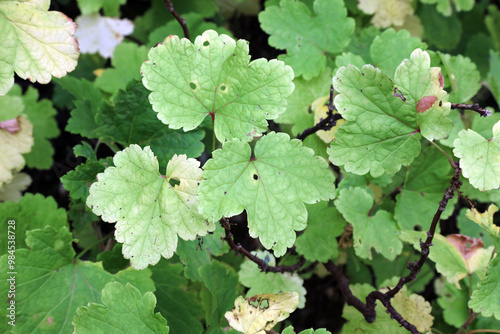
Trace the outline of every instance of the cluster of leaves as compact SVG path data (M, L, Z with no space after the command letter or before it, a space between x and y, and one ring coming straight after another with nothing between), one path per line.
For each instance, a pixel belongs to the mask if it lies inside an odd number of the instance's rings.
M78 31L71 19L56 11L48 11L50 1L0 1L0 30L7 32L0 42L0 222L5 232L10 221L16 221L16 249L7 251L8 237L1 238L0 265L2 277L16 271L16 296L3 302L0 315L9 320L7 307L14 299L16 308L15 327L5 321L0 324L2 332L62 332L247 333L274 331L296 308L308 310L306 280L331 274L347 300L342 315L346 322L335 325L345 333L450 332L499 328L500 324L500 229L493 217L500 202L500 115L493 110L500 102L500 8L485 1L411 0L374 1L332 0L267 0L261 9L257 1L151 1L151 7L133 20L115 18L126 1L79 1ZM65 131L86 139L72 149L84 162L60 178L70 200L68 210L58 208L54 198L22 192L32 180L21 168L50 169L54 152L48 139L59 136L54 108L72 110ZM276 59L251 59L249 41L232 38L232 23L237 15L256 15L272 47L283 51ZM14 71L21 78L44 83L57 76L52 101L39 98L38 90L14 85ZM234 226L246 226L249 233L234 238L259 241L253 252L233 241ZM431 290L438 297L427 301L420 294ZM330 333L325 329L306 329L300 333ZM9 287L2 285L0 293L7 297ZM475 103L493 105L487 111ZM282 333L296 333L290 325ZM113 154L102 154L102 145Z

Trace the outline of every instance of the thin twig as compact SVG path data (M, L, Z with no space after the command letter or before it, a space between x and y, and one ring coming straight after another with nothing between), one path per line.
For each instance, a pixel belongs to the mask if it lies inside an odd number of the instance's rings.
M451 105L451 109L470 110L472 110L480 114L480 116L484 117L491 116L491 111L487 109L483 108L481 108L477 103L470 105L472 104L460 104L452 103Z
M185 18L180 17L178 13L176 12L172 3L170 0L162 0L169 11L180 24L183 30L185 38L189 39L190 41L190 36L186 23Z
M260 269L265 272L272 272L276 273L291 272L291 273L296 272L304 265L305 261L304 257L300 256L296 264L289 266L270 266L260 258L252 254L241 245L234 242L232 233L230 231L230 227L229 223L226 218L221 219L221 224L225 230L225 235L224 240L226 240L231 248L238 254L242 254L246 257L252 261L257 264Z
M335 109L334 104L333 106L334 92L333 85L331 85L330 90L330 95L328 108L327 117L323 119L318 123L314 127L306 129L301 133L296 136L297 139L304 140L308 136L320 130L324 130L327 131L331 129L335 125L338 120L342 119L341 113L333 114L333 112Z

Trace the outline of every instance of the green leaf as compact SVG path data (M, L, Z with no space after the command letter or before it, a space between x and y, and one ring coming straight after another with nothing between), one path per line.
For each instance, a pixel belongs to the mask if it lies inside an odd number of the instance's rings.
M16 322L15 333L57 332L72 332L71 320L79 306L101 302L101 291L107 283L117 281L123 284L129 282L135 286L143 293L154 290L149 270L137 271L130 268L113 275L105 271L100 263L86 262L74 259L75 253L71 244L73 239L66 227L56 229L50 225L42 229L31 230L27 234L26 243L30 249L16 248L16 287ZM0 259L0 267L2 274L2 280L6 280L7 270L7 254ZM0 289L1 294L7 295L7 284L1 284ZM1 317L5 318L6 307L2 303Z
M312 15L308 7L300 1L286 0L281 0L280 6L270 6L258 15L262 30L271 35L268 44L279 49L287 49L287 54L279 57L293 68L296 76L303 76L306 81L318 76L326 67L327 61L327 53L340 53L350 43L350 36L354 30L354 20L347 17L347 11L342 0L314 0L314 15Z
M434 282L435 289L438 296L437 303L443 310L443 316L446 322L454 327L459 328L462 326L469 316L469 308L466 306L469 299L469 293L466 287L459 289L460 285L452 284L448 282L441 277Z
M452 56L448 54L439 53L442 62L446 71L447 77L451 86L451 91L449 97L450 101L456 103L463 103L469 101L478 92L481 87L481 78L476 66L470 59L461 55L456 56Z
M453 173L450 163L444 155L432 145L424 145L420 156L415 160L407 171L404 185L401 190L401 193L396 196L396 200L395 217L401 230L412 230L417 227L421 230L428 230L432 220L439 206L439 202L442 198L445 190L449 187L449 183ZM454 205L458 199L454 198L448 202L446 209L442 214L441 219L446 219L454 212Z
M347 221L353 225L353 231L354 249L359 257L367 259L372 259L372 248L378 253L390 260L394 260L402 251L402 244L398 239L398 230L397 225L392 216L389 212L382 210L377 211L374 216L370 216L370 212L373 205L373 197L365 190L361 188L350 188L348 189L342 189L335 203L337 208Z
M495 48L498 52L500 49L500 35L499 31L500 25L500 11L497 7L492 4L488 6L488 14L485 19L485 24L489 33L492 37ZM490 52L494 52L491 49Z
M27 193L20 199L18 203L10 202L0 203L0 228L7 232L8 221L12 220L16 221L15 227L16 243L16 248L23 248L27 247L25 242L26 234L30 230L43 228L48 225L58 230L63 227L68 227L66 211L62 208L58 208L57 204L53 197L45 197L40 194L33 194ZM0 254L4 254L7 249L7 237L0 240Z
M75 170L69 172L62 177L61 176L61 181L65 189L70 192L70 197L74 199L80 199L86 201L89 194L89 188L93 182L97 181L96 177L98 173L102 173L109 164L98 161L94 161L90 160L85 163L78 165Z
M174 156L167 166L166 175L160 175L157 161L149 147L142 149L136 145L132 145L116 154L113 160L115 167L109 167L102 173L97 175L98 181L91 186L87 204L95 214L100 215L104 221L117 223L115 235L118 242L123 243L123 251L124 257L131 260L131 264L138 270L157 263L161 257L170 258L177 247L177 235L186 240L193 240L198 235L203 236L209 231L215 229L215 225L207 223L198 212L198 202L196 198L198 185L201 180L201 169L199 169L199 162L193 159L187 159L185 155ZM181 181L176 186L170 186L172 180Z
M129 261L123 257L122 250L122 244L118 243L117 242L111 251L105 251L97 255L97 259L102 262L103 268L110 273L114 274L128 267L129 265Z
M121 89L125 90L129 82L133 80L137 80L141 79L140 70L142 64L147 59L148 49L146 46L140 46L134 43L122 43L116 46L111 62L112 68L105 69L100 76L95 79L95 86L99 88L103 91L111 94L115 94Z
M185 154L189 157L195 158L201 155L204 149L204 145L200 142L204 136L204 131L200 130L188 132L168 129L157 117L157 113L152 110L151 105L148 101L148 92L140 82L135 80L130 82L125 91L121 90L116 94L112 105L105 103L99 110L96 115L96 121L99 126L96 130L100 138L108 138L112 141L117 142L126 147L132 144L137 144L143 147L150 146L155 153L161 167L166 166L168 161L176 154Z
M287 292L297 292L299 295L299 303L298 308L305 308L305 296L307 292L303 285L303 279L295 273L274 273L270 272L266 273L260 270L257 264L251 261L246 259L241 266L239 273L238 273L241 284L249 288L246 294L247 298L258 294ZM276 265L274 256L266 251L258 251L253 254L266 262L271 266L275 266Z
M153 273L152 278L156 287L157 309L167 320L172 333L199 334L203 332L203 327L199 320L202 316L203 312L196 293L188 288L188 281L181 275L185 267L181 264L171 264L166 259L162 259L159 263L150 269Z
M248 44L245 40L235 41L227 35L219 35L214 31L210 30L197 37L193 45L188 39L180 39L176 36L170 36L162 43L151 49L149 53L149 60L144 63L141 69L144 86L153 92L148 97L160 119L172 129L182 128L186 131L196 128L209 114L214 122L214 129L217 139L222 142L235 138L249 141L267 129L267 119L274 119L286 110L286 98L293 92L293 70L282 62L274 60L257 59L249 63Z
M25 107L22 99L18 96L5 95L0 97L0 123L9 120L14 119L21 115Z
M315 330L313 329L307 329L300 332L299 334L331 334L331 332L323 328ZM289 326L283 330L282 334L295 334L294 328L291 325Z
M306 228L307 211L303 203L310 204L334 198L334 176L323 157L313 157L313 151L303 146L299 140L291 140L287 134L270 132L258 141L252 156L250 147L247 143L237 140L226 142L221 149L215 151L212 158L204 166L203 176L205 180L201 183L199 192L200 210L210 221L216 221L223 217L230 217L247 210L249 232L252 237L258 237L266 249L273 249L276 256L282 256L295 242L295 232Z
M200 276L199 269L203 266L211 262L212 256L219 256L229 251L229 245L222 239L225 234L224 230L220 224L217 224L215 231L203 237L198 237L197 240L192 240L188 241L180 240L176 252L179 256L182 263L186 266L184 272L185 277L194 281L202 281L202 277Z
M225 312L231 310L234 304L234 301L238 295L237 286L238 288L238 276L234 269L215 260L210 263L205 265L199 269L200 275L208 291L204 293L202 292L201 296L205 307L205 318L209 328L222 327L226 327L227 323L224 317Z
M96 132L98 125L95 120L95 116L103 99L101 92L90 82L85 79L78 79L70 77L57 81L63 88L73 95L77 99L74 101L75 107L71 112L71 116L65 130L74 134L79 134L88 138L96 138L99 136Z
M486 84L488 88L496 99L497 103L500 103L500 57L499 52L494 51L490 49L490 59L489 57L490 67Z
M452 14L452 10L451 3L454 2L456 11L467 11L471 10L474 5L474 0L453 0L455 1L447 0L420 0L420 2L427 4L436 4L437 11L446 16L450 16Z
M75 334L106 333L121 333L133 331L143 333L169 333L169 328L165 319L160 313L154 313L154 309L156 305L156 298L152 292L147 292L143 296L140 291L132 285L128 283L124 286L118 282L111 282L106 285L102 291L102 304L92 303L87 306L80 306L77 310L72 322Z
M364 28L356 35L352 36L350 44L346 47L344 51L358 56L365 60L365 64L371 62L371 58L370 53L371 46L375 38L380 35L380 31L376 28L372 26L367 26L369 27ZM405 54L402 59L407 56ZM411 50L407 53L409 53L413 50Z
M489 262L488 273L485 279L479 283L477 289L473 291L468 306L475 312L487 317L493 316L498 320L500 320L500 310L498 301L500 300L500 291L499 287L500 283L500 256L497 255L494 259Z
M448 16L444 16L438 12L434 6L426 5L421 5L417 13L421 20L424 30L425 39L432 45L442 50L452 51L459 42L462 35L462 23L456 15Z
M94 13L98 13L101 8L104 10L104 14L109 17L120 16L120 5L126 4L126 0L77 0L78 7L83 15L89 15Z
M321 202L313 205L306 205L308 212L308 225L303 234L300 235L295 243L296 249L298 253L304 256L307 260L312 261L326 262L331 259L335 259L338 255L338 244L336 238L343 233L346 222L335 207L328 207L328 202Z
M0 96L5 95L10 89L14 82L14 72L23 79L29 78L30 82L48 83L52 76L61 77L72 71L76 66L79 54L77 41L73 36L76 30L76 24L64 14L56 11L48 11L51 0L21 1L0 1L0 29L2 36L0 43Z
M394 75L396 69L404 59L405 59L417 48L426 49L426 44L421 42L418 38L412 37L409 32L405 30L401 30L397 32L392 28L390 28L374 38L370 48L370 57L372 61L371 64L375 66L388 76L392 78Z
M449 240L450 236L448 238L436 233L433 239L433 243L429 253L429 258L436 263L436 268L438 272L445 276L448 282L455 284L468 275L483 271L487 265L492 253L492 248L487 249L483 248L475 248L468 254L467 259L464 256ZM416 250L420 251L420 242L426 240L426 232L409 231L400 231L400 239L411 244ZM455 237L460 235L451 235Z
M450 104L446 102L447 95L439 84L440 68L431 68L429 55L417 48L412 54L410 58L402 62L398 68L393 82L379 70L370 65L365 65L360 70L351 65L339 69L333 80L334 89L339 92L334 101L336 107L346 121L336 132L336 139L332 142L328 152L331 161L335 164L344 166L347 171L362 175L369 172L374 178L383 174L392 175L399 171L402 165L409 165L420 152L420 133L429 140L444 138L453 129L453 122L445 117L449 113ZM427 110L418 110L420 100L431 95L437 99Z
M488 140L473 130L463 130L459 132L458 137L454 142L454 148L453 153L460 158L460 165L463 175L468 178L472 186L482 191L500 188L500 120L493 127L493 138Z

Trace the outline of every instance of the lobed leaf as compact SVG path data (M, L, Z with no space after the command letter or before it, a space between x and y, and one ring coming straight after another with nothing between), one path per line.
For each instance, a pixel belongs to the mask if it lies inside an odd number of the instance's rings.
M102 291L101 304L91 303L87 306L80 306L77 310L72 322L74 329L73 333L78 334L105 333L121 333L134 331L135 332L146 333L169 334L169 328L165 319L160 313L154 313L156 302L156 298L152 292L146 292L143 296L139 290L129 283L125 285L118 282L111 282L106 285Z
M0 41L0 96L7 94L14 82L14 71L21 78L28 79L32 82L47 83L51 80L51 76L60 77L64 76L76 67L79 54L78 43L73 35L76 29L76 24L64 14L56 11L48 11L51 0L33 0L21 1L0 1L0 31L2 31L2 37Z
M158 163L149 147L142 149L137 145L132 145L124 150L117 153L113 160L115 167L109 167L102 173L97 175L98 181L91 186L87 204L96 215L101 215L104 221L117 223L115 235L118 242L123 243L123 253L125 258L131 259L131 264L137 269L145 268L149 264L156 264L161 257L170 258L177 247L177 235L186 240L193 240L198 235L203 236L209 231L215 229L215 225L206 222L198 212L198 202L196 198L198 185L201 180L201 169L199 169L199 162L193 159L187 159L185 155L175 156L168 163L165 177L158 172ZM175 180L181 182L173 187L169 182Z
M152 91L149 99L160 120L174 129L182 128L187 131L198 127L209 114L214 122L214 129L217 139L222 142L235 138L250 141L267 129L267 119L274 119L286 110L286 99L293 91L293 70L282 62L275 60L258 59L250 62L248 43L244 40L235 41L227 35L218 35L215 31L209 30L198 36L193 45L189 40L175 36L168 36L164 41L149 51L149 60L144 63L141 69L144 86Z
M352 18L347 17L347 11L342 0L315 0L313 4L315 15L312 15L308 7L300 1L286 0L281 0L279 6L269 6L259 14L259 19L262 29L270 35L269 44L280 49L287 49L287 54L279 57L292 67L297 76L303 76L305 80L309 80L319 75L326 68L327 60L327 53L339 53L350 43L350 36L353 32L355 24Z
M259 237L264 247L274 250L276 256L282 256L295 242L295 232L306 228L307 212L304 203L310 204L334 198L334 176L323 157L313 157L313 151L303 146L299 140L291 140L287 134L271 132L260 139L255 146L253 158L249 144L239 140L227 141L221 149L215 151L212 158L204 166L203 176L205 180L201 183L199 191L200 210L206 218L214 222L223 217L231 217L246 210L250 235L255 238Z

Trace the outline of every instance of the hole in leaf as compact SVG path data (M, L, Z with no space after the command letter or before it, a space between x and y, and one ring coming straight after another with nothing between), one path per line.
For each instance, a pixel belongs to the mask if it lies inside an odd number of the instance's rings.
M176 187L175 186L180 184L180 181L175 179L171 179L170 178L169 183L172 187Z
M195 90L197 87L197 85L193 82L191 82L190 85L191 89Z
M208 46L211 44L207 41L205 41L204 43L203 41L203 46L207 47Z
M253 174L253 178L254 180L258 180L258 175L257 174Z

